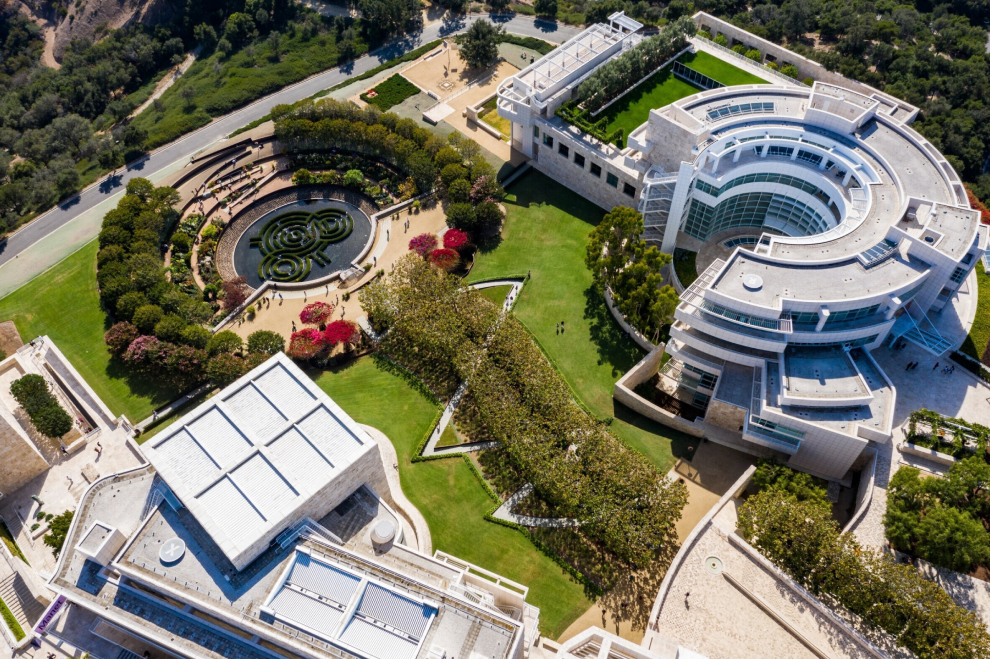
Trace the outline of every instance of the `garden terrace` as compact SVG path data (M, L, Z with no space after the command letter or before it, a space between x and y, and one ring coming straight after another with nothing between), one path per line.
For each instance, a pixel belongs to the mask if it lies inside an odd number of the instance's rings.
M911 443L959 457L980 452L986 457L986 450L990 441L990 429L980 424L970 423L962 419L947 417L927 409L920 409L911 413L908 425L907 440Z

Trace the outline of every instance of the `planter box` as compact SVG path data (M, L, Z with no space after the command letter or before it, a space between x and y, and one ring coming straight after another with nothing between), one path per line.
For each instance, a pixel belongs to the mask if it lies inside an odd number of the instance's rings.
M923 457L938 463L951 466L960 460L948 454L942 453L935 450L913 444L905 441L899 447L901 452Z

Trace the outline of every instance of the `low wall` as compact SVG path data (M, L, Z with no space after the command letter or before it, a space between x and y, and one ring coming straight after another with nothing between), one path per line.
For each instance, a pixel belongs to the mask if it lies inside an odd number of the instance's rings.
M705 426L703 422L691 422L673 414L646 400L635 393L634 388L638 385L652 377L658 370L664 353L665 344L660 344L614 384L613 399L645 417L695 437L703 437Z
M898 447L901 452L925 458L942 465L950 466L961 460L950 455L943 453L907 442L902 442Z
M863 452L869 452L873 454L868 463L861 472L860 481L856 499L856 508L854 513L843 529L843 533L851 531L856 524L862 519L872 502L873 492L875 484L877 457L877 451L874 449L867 449Z
M628 323L615 306L611 291L606 286L605 293L605 299L610 312L613 317L620 326L640 348L648 352L653 351L657 346L651 342L642 334Z

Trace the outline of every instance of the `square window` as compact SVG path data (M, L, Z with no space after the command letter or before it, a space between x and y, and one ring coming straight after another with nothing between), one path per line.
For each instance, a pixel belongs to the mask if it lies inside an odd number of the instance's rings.
M537 126L533 126L533 137L538 139L540 134L539 127Z
M575 153L574 158L574 163L583 169L585 164L585 158L582 154Z
M606 177L606 182L611 186L617 188L619 180L617 176L612 173L608 173Z
M636 193L636 188L631 185L627 183L624 183L623 188L623 193L630 197L634 197Z
M602 171L601 166L595 163L591 163L589 170L592 175L600 178Z
M559 142L558 147L558 153L566 158L569 154L569 148L564 144Z
M543 135L543 144L547 146L552 148L554 142L553 138L549 134L545 133Z

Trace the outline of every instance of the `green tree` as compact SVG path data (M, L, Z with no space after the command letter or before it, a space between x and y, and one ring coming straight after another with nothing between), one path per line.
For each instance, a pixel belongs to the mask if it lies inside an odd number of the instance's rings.
M201 23L194 28L194 38L204 51L209 51L217 44L217 34L215 29L210 25L205 23Z
M212 384L221 388L225 387L237 380L246 372L244 360L238 356L228 353L222 353L211 357L206 367L206 374Z
M285 346L285 341L283 337L276 332L267 330L259 330L250 334L247 341L247 349L249 353L259 353L267 355L274 355L280 352L284 352Z
M239 353L243 347L243 340L236 334L229 330L222 330L211 337L206 348L211 357L220 354L232 354Z
M503 26L496 26L489 21L482 19L473 23L463 36L460 45L460 54L469 66L479 68L485 67L492 63L498 56L498 46L504 38L505 30Z
M940 505L928 509L918 525L916 532L917 536L916 553L927 560L959 572L967 572L975 566L985 563L990 553L990 544L986 530L981 523L964 511Z
M52 518L49 522L49 531L44 537L44 543L51 548L55 558L58 558L65 542L74 514L72 510L66 510L65 512Z
M534 9L537 16L552 18L556 17L558 10L558 4L557 0L535 0L534 5Z
M144 334L152 334L157 323L165 316L163 310L157 305L147 304L136 309L132 317L133 324Z
M248 14L236 12L228 16L224 31L224 38L228 40L231 44L238 45L254 36L256 32L254 20Z

